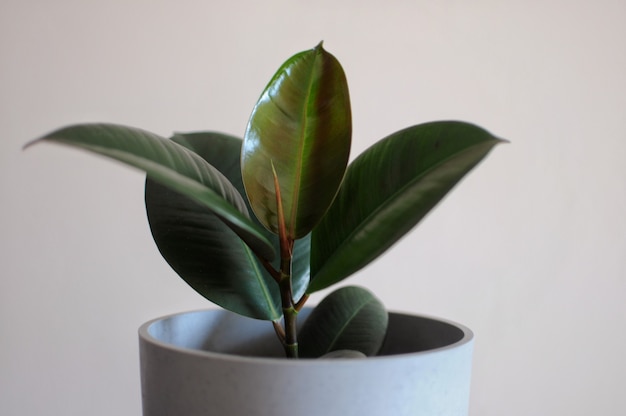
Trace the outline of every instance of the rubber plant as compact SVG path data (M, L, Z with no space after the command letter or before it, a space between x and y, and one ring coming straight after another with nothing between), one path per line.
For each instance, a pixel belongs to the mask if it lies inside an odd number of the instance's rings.
M351 144L351 108L346 78L339 61L320 45L291 57L277 71L254 106L243 139L215 132L175 134L169 139L135 128L111 124L80 124L62 128L30 143L53 142L76 146L146 171L145 201L150 228L158 249L174 270L196 291L219 306L245 316L271 321L288 357L317 357L325 355L375 355L386 336L387 312L379 300L366 289L348 285L330 294L315 308L298 333L296 320L310 293L335 285L376 259L414 226L501 140L479 127L460 121L429 122L403 129L379 141L348 164Z

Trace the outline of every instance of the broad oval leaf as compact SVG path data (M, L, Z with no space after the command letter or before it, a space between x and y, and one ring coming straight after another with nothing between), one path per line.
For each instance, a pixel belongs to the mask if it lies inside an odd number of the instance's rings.
M278 234L278 225L276 196L272 166L276 168L288 237L292 239L301 238L310 232L327 210L336 194L345 172L351 144L351 123L350 104L346 78L341 66L334 56L325 51L320 43L316 48L295 55L284 63L267 86L253 110L247 126L241 158L244 184L252 209L263 225L273 232Z
M171 139L198 154L225 175L241 195L245 195L241 174L240 156L242 144L242 139L218 133L208 132L197 132L199 133L180 134L176 135ZM306 292L310 279L310 242L311 236L310 234L294 242L291 274L293 295L297 300ZM274 246L275 253L280 251L278 240L274 234L262 227L257 218L253 217L252 221L259 225L259 229ZM219 143L209 140L218 137L220 147L226 147L223 157L216 154L214 147ZM280 266L280 258L274 260L273 265L277 270ZM247 208L251 210L248 199L243 198Z
M171 141L149 132L131 127L102 123L100 124L81 124L62 128L28 144L26 147L43 141L60 143L84 149L119 161L145 171L154 180L192 198L210 209L257 252L267 258L272 259L276 256L272 244L264 237L259 227L250 220L243 198L225 177L198 155Z
M281 302L278 286L246 244L214 214L203 205L152 180L147 177L145 195L147 214L152 234L159 250L168 263L190 286L207 299L231 311L257 319L276 320L282 316ZM221 172L239 192L243 190L239 160L242 139L211 132L199 133L175 135L172 139L200 156ZM268 239L277 240L267 230L262 229Z
M146 207L152 233L160 252L176 272L199 293L216 304L237 313L259 319L276 320L282 315L280 296L275 282L246 245L214 215L203 206L185 196L147 179L146 184ZM216 132L200 132L187 134L177 134L171 139L202 157L223 174L239 192L243 192L240 164L241 139ZM294 296L302 296L309 281L309 237L296 242L292 272L294 287ZM267 238L278 248L277 237L261 227Z
M384 139L370 147L350 165L339 193L324 219L312 232L311 261L312 281L308 291L312 292L329 286L349 276L375 259L417 224L467 173L483 159L494 146L502 141L481 128L471 124L453 121L427 123L407 128Z
M299 335L299 355L304 358L316 358L338 350L349 350L358 351L368 356L376 355L380 349L386 336L388 321L388 314L383 304L369 290L356 286L349 286L338 289L327 296L311 313L303 325Z

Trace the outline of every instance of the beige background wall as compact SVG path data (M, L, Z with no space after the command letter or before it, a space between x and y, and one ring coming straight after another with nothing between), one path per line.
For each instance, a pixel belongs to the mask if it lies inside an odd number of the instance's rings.
M354 126L354 155L386 134L412 124L439 119L461 119L476 122L513 143L499 147L421 226L385 257L347 282L371 287L391 309L436 315L463 322L477 335L471 407L471 416L625 415L626 284L626 3L622 1L425 1L329 1L154 1L3 0L0 4L0 381L0 415L139 415L140 407L136 329L141 323L159 315L210 306L182 282L161 259L149 235L143 207L143 177L140 173L71 149L44 145L21 152L23 143L65 124L84 121L110 121L142 127L160 134L208 129L242 135L252 105L281 61L324 40L326 48L339 58L347 73L352 95Z

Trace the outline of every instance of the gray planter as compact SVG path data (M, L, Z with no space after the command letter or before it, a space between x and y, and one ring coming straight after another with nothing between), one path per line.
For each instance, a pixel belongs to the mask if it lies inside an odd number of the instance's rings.
M363 359L289 360L281 357L282 351L270 323L245 318L220 309L176 314L148 322L139 328L143 409L144 416L352 416L436 416L466 416L468 412L473 335L470 330L458 324L426 317L391 313L389 332L381 356Z

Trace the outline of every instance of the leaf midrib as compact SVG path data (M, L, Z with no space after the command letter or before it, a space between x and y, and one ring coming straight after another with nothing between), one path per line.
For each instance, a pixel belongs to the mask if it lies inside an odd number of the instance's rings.
M294 188L292 196L290 226L289 228L293 234L292 236L294 239L297 233L296 224L299 208L299 195L301 187L303 165L306 133L308 125L309 101L310 100L313 81L313 77L312 75L315 71L315 64L319 55L316 50L309 72L307 91L305 98L301 116L302 120L300 131L299 150L299 155L295 172L294 183Z
M345 322L345 324L341 326L339 331L337 331L335 336L332 340L329 345L329 349L325 353L331 352L337 343L344 331L358 314L369 304L373 301L373 299L369 299L365 301L357 308L354 311Z

